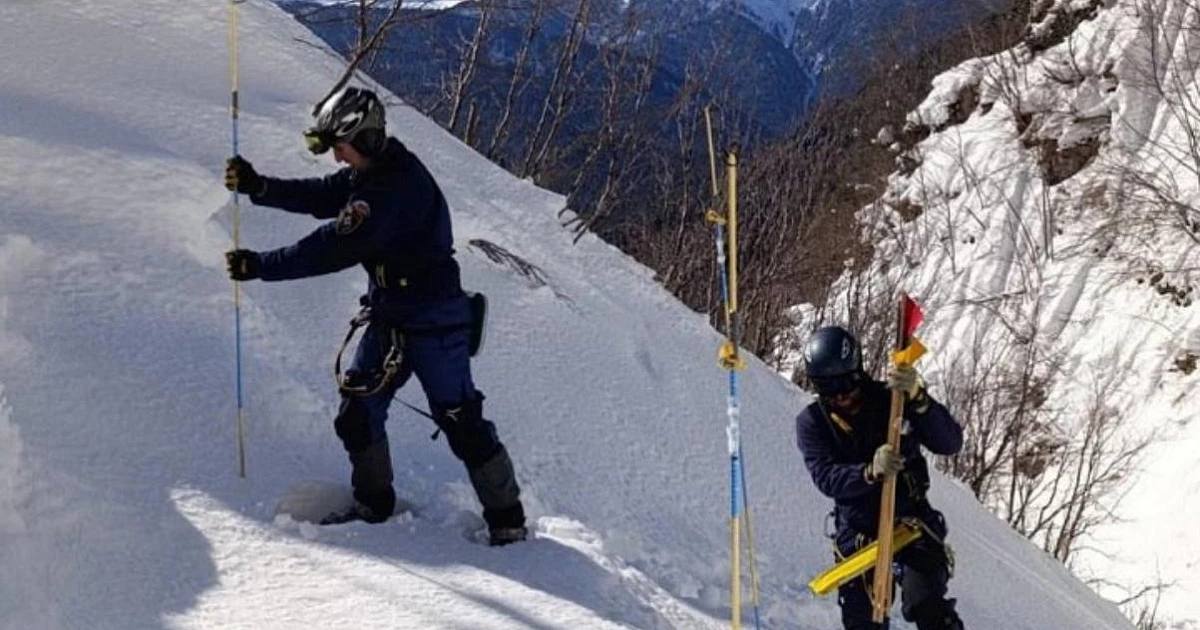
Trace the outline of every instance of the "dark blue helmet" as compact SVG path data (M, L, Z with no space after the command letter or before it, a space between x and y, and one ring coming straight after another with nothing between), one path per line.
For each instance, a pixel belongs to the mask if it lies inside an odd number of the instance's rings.
M861 346L855 337L846 329L836 326L826 326L815 331L806 345L804 353L806 374L820 395L829 396L847 392L855 388L863 379Z

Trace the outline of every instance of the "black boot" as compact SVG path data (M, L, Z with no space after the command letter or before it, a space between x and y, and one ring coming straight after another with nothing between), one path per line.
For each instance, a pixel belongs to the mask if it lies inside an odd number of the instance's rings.
M370 508L356 500L353 504L343 509L332 512L327 515L319 521L319 525L334 525L360 521L376 524L386 521L386 517L382 518Z
M489 546L503 546L514 543L525 541L528 535L527 527L521 527L512 528L495 528L489 530Z
M353 487L355 503L347 509L332 513L320 522L322 524L336 524L359 520L371 523L382 523L392 516L395 508L396 498L392 485L393 473L388 440L384 439L371 445L360 451L349 455L352 468L351 483Z

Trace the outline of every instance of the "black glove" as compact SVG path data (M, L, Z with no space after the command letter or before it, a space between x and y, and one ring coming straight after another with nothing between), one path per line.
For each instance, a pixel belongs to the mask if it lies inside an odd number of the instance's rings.
M240 249L227 252L225 255L227 264L227 268L230 278L236 281L254 280L260 277L259 272L259 257L257 253L249 250Z
M227 160L225 175L225 185L228 190L255 196L263 194L266 189L266 182L254 169L251 163L239 156L235 156Z

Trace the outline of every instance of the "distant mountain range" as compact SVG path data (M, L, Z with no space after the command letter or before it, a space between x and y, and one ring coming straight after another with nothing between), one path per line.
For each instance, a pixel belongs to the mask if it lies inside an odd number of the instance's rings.
M726 60L717 77L706 78L727 81L745 102L754 104L751 114L768 138L790 131L819 93L851 89L857 85L856 62L865 61L875 49L871 44L881 38L894 39L900 47L917 51L927 40L1009 3L1005 0L968 0L956 3L933 0L591 0L596 24L615 24L631 8L645 15L643 28L662 42L653 92L664 98L684 79L689 64L699 56L721 52ZM456 44L474 29L477 12L469 1L435 19L406 26L405 36L393 44L403 61L403 72L387 71L386 84L417 102L441 89L441 80L457 66ZM510 10L495 30L488 53L490 65L503 67L505 55L511 55L521 35L525 19L523 10ZM307 23L320 37L341 51L352 41L350 24L322 20ZM570 3L560 3L559 15L551 19L540 40L544 51L567 32ZM331 1L278 0L292 14L304 14ZM593 45L605 37L603 28L594 28Z
M750 20L768 37L775 40L791 52L804 72L821 80L825 71L858 57L870 56L870 49L862 49L894 29L896 38L912 49L919 48L924 40L933 38L971 20L1000 11L1011 4L1011 0L960 0L956 2L943 0L666 0L643 0L673 7L675 11L700 7L707 11L711 21L720 22L728 20L731 14Z
M719 56L716 73L705 73L706 85L728 84L744 103L753 103L752 119L769 136L786 133L799 119L817 89L816 81L783 41L771 35L750 14L734 10L733 5L708 7L693 0L678 3L659 0L627 4L618 0L593 0L590 33L579 55L584 62L594 60L613 32L625 27L620 23L630 6L641 13L642 27L646 32L634 54L656 57L650 98L667 105L698 60ZM444 79L457 70L460 54L478 22L478 12L471 3L464 3L429 20L415 20L401 26L402 34L392 37L389 51L372 72L381 81L424 111L441 96ZM475 80L474 95L482 104L501 100L530 15L527 9L506 9L493 19L492 31ZM310 0L278 0L280 4L334 48L344 52L354 40L353 8L329 9L329 3ZM548 83L553 72L557 45L569 32L573 8L558 2L557 10L549 12L534 45L535 81ZM528 92L536 101L540 91L535 83ZM328 7L315 18L305 18L324 5ZM602 80L598 77L581 82L593 86ZM340 10L346 19L333 19Z

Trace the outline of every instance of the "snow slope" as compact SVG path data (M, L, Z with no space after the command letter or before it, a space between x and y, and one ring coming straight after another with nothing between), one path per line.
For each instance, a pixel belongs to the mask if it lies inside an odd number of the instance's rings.
M909 116L909 129L934 132L914 146L892 145L911 168L894 173L880 202L862 211L877 255L863 275L843 277L843 284L859 281L898 284L923 299L929 313L924 335L938 351L929 375L935 384L964 383L972 366L989 366L1001 347L1017 348L1010 358L1032 351L1060 362L1045 398L1061 411L1068 437L1098 400L1119 417L1125 439L1156 435L1126 496L1104 498L1123 523L1099 529L1081 545L1075 562L1082 575L1133 588L1160 580L1175 584L1163 597L1159 614L1200 624L1200 537L1194 525L1200 517L1195 470L1200 461L1200 413L1195 403L1200 374L1186 366L1200 354L1200 307L1193 300L1200 270L1199 223L1188 227L1181 218L1198 219L1194 126L1198 85L1196 7L1173 0L1116 1L1063 0L1038 4L1040 13L1025 43L992 57L970 60L936 78L928 98ZM1106 587L1113 598L1124 594Z
M329 363L364 282L359 271L284 284L247 283L243 293L248 479L238 479L235 466L232 292L220 256L230 243L230 209L219 177L229 146L224 4L159 0L57 0L1 4L0 75L0 495L0 629L30 628L717 628L728 623L724 374L715 366L716 333L653 282L650 272L594 238L573 245L555 218L564 200L500 171L404 105L392 105L389 123L438 176L453 207L466 284L491 296L492 328L475 374L517 465L537 537L529 543L497 550L466 542L460 532L476 509L462 471L424 419L396 405L391 425L398 488L418 509L380 526L351 525L318 529L272 518L273 504L295 480L343 480L347 466L329 423L335 407ZM805 580L831 558L821 532L829 501L815 493L793 445L791 418L808 397L755 361L744 377L742 414L766 626L815 629L836 625L836 605L807 596ZM962 490L938 478L934 500L947 511L961 566L953 588L973 629L1128 629L1119 613L984 511ZM296 41L307 33L266 0L242 3L242 150L263 172L300 176L326 172L332 165L306 155L299 140L309 106L337 76L340 63L326 52ZM242 243L258 249L287 244L314 227L310 220L243 204ZM485 238L541 270L525 275L468 242ZM421 405L415 385L400 396Z

